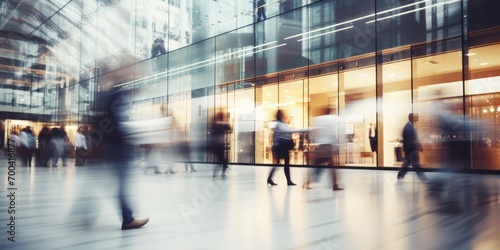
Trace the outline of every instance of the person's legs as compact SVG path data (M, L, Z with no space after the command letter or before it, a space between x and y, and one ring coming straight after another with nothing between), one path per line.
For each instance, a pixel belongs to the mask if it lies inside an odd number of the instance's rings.
M27 151L27 166L30 167L32 166L33 150L28 148Z
M83 165L81 163L81 157L80 152L81 154L81 149L78 147L77 146L75 153L75 166L79 166Z
M63 144L61 152L61 156L63 164L63 166L67 166L67 161L69 152L66 149L66 145Z
M268 176L267 180L267 184L272 185L278 185L272 181L273 176L275 171L276 171L276 167L274 165L271 170ZM279 164L280 160L281 160L279 155L275 155L277 156L273 157L276 164Z
M399 179L403 179L405 176L408 170L409 164L410 166L409 156L410 155L406 154L405 155L402 165L399 170L398 173L397 178Z
M420 162L419 158L419 154L418 151L413 151L410 158L411 163L415 170L419 178L422 182L427 182L428 180L424 172L422 171Z
M57 166L58 161L60 153L59 152L59 148L56 141L55 143L54 141L52 152L52 164L54 167Z
M283 154L284 164L284 170L285 176L287 180L287 185L290 186L295 186L296 184L291 181L290 172L290 159L289 152L285 152L287 153Z
M111 152L110 159L113 165L113 168L118 179L118 192L119 204L122 215L122 224L121 229L124 230L137 228L142 226L148 223L149 219L136 220L133 216L133 212L130 205L127 195L128 183L130 183L128 179L129 177L131 154L131 150L125 146L117 146L113 148L112 147Z
M225 156L224 151L224 149L222 149L220 155L221 153L222 167L222 178L227 178L225 174L225 173L228 168L228 161Z

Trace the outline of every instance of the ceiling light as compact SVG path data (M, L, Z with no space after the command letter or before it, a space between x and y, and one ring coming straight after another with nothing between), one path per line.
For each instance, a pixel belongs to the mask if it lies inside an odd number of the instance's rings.
M490 64L487 62L483 62L485 63L480 63L481 66L484 66Z
M469 53L465 55L469 56L473 56L477 54L475 53Z

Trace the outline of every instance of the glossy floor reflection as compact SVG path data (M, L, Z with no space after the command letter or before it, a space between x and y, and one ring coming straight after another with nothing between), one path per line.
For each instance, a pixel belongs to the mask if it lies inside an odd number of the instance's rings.
M345 187L344 191L331 191L327 173L310 191L300 187L306 176L306 169L292 169L292 179L299 185L287 188L282 170L276 173L275 181L279 186L267 187L265 180L270 168L251 166L230 166L227 180L212 180L211 165L196 165L198 172L185 174L183 166L176 166L177 174L144 174L140 168L133 172L131 194L135 217L150 217L151 221L142 229L120 231L120 218L117 207L115 182L105 165L59 168L30 168L18 167L16 171L16 243L8 241L7 226L9 222L7 188L7 165L5 160L1 167L2 188L0 220L0 249L239 249L476 249L500 249L500 203L499 198L500 176L432 173L428 174L429 178L446 178L451 182L440 192L430 191L429 187L419 182L414 172L410 172L402 182L396 181L396 171L352 170L340 170L341 184Z

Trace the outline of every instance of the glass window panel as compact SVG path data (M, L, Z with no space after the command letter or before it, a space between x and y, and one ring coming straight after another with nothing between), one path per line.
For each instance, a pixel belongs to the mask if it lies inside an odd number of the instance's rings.
M135 19L135 0L126 0L118 3L109 5L103 4L99 5L97 13L97 26L96 47L95 51L97 63L99 64L111 62L115 60L120 61L126 56L135 56L135 31L134 27Z
M468 13L467 17L468 23L468 30L472 32L491 28L500 26L500 15L498 15L498 10L500 7L500 2L493 0L477 0L475 1L465 1L464 5L468 6L467 7Z
M309 80L309 87L307 92L309 97L307 106L310 111L309 117L309 121L316 117L324 114L324 107L333 108L335 116L339 114L338 104L339 100L338 95L338 74L332 74L311 78ZM312 159L308 153L314 151L316 143L312 137L311 139L307 133L304 138L299 138L304 141L300 142L299 143L299 151L302 143L303 143L305 157L304 162L314 166L314 159ZM342 131L337 131L338 139L345 137L345 133ZM316 124L310 124L310 126L314 126ZM339 126L339 128L344 128L344 126ZM335 155L331 156L335 159L336 159Z
M376 20L378 36L378 45L380 49L384 49L422 42L448 38L460 35L462 22L461 15L461 2L453 0L423 1L397 1L385 0L383 1L377 1L377 11Z
M425 151L420 155L421 163L427 168L443 168L452 167L456 169L465 169L465 155L466 145L461 145L457 149L456 157L446 157L449 152L448 143L454 146L463 143L463 141L450 141L449 138L457 138L455 132L449 132L453 130L452 126L445 126L445 130L439 127L442 123L440 123L442 117L456 117L460 120L469 120L464 117L462 69L462 63L461 59L462 53L458 52L446 52L448 53L437 54L416 58L412 61L413 67L413 87L414 113L418 113L419 121L414 123Z
M500 161L498 158L498 151L500 147L500 130L498 129L500 122L500 88L500 74L499 76L500 61L496 55L500 49L500 45L490 45L481 47L470 49L468 53L468 58L470 79L467 83L467 96L470 96L470 111L468 112L471 116L474 125L472 135L473 145L472 164L474 169L495 170L499 170L498 164Z
M251 26L239 30L221 35L215 38L216 44L216 52L215 65L217 73L216 74L216 82L221 83L234 81L253 76L254 75L253 68L253 64L252 57L246 54L252 54L252 48L254 48L253 31Z
M280 82L278 91L279 95L279 109L284 111L286 118L284 122L288 124L289 127L297 129L307 128L308 115L307 110L303 107L308 104L304 102L304 80L298 80L289 82L281 83ZM301 137L303 143L303 134L296 133L291 136L295 144L294 148L290 152L290 164L301 165L307 163L303 149L304 145L300 145Z
M255 89L251 86L236 85L234 93L234 106L229 110L232 115L233 135L233 140L232 145L234 162L243 163L255 163L255 146L254 142L255 132L255 116L254 99Z
M382 120L374 126L383 129L378 131L376 145L382 147L377 149L375 153L382 157L382 166L391 167L398 167L402 164L395 159L395 147L402 147L401 142L403 128L408 121L408 114L412 112L411 70L411 60L396 62L389 62L382 65L382 87L383 91L382 102Z
M256 133L255 138L255 163L266 164L273 163L273 157L271 149L273 141L272 136L273 123L276 119L276 112L278 109L278 84L270 84L257 87L255 90L255 121L256 119L255 128Z
M369 123L376 121L376 113L377 109L375 84L376 80L375 67L367 67L365 68L341 72L339 75L339 82L340 86L339 91L345 95L340 97L340 115L345 117L345 124L346 142L345 147L340 147L340 160L341 164L357 166L364 164L364 156L366 152L371 152L368 135Z

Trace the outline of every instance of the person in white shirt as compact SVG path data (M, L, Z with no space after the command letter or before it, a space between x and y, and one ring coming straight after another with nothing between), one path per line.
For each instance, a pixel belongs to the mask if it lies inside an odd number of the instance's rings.
M342 130L342 121L339 116L334 115L333 109L329 107L325 107L322 111L322 115L313 118L310 133L313 143L317 145L316 149L312 153L315 167L314 172L309 173L308 180L303 184L303 188L307 189L311 189L310 182L314 181L318 181L323 168L321 165L326 165L332 167L336 165L333 159L335 154L338 154L338 148L340 139L339 135ZM343 190L337 183L337 173L333 167L331 171L333 190Z
M76 151L75 158L76 158L75 162L75 166L83 166L84 164L84 158L85 152L87 149L87 145L85 136L83 135L84 129L81 125L77 130L77 134L75 136L75 143Z

